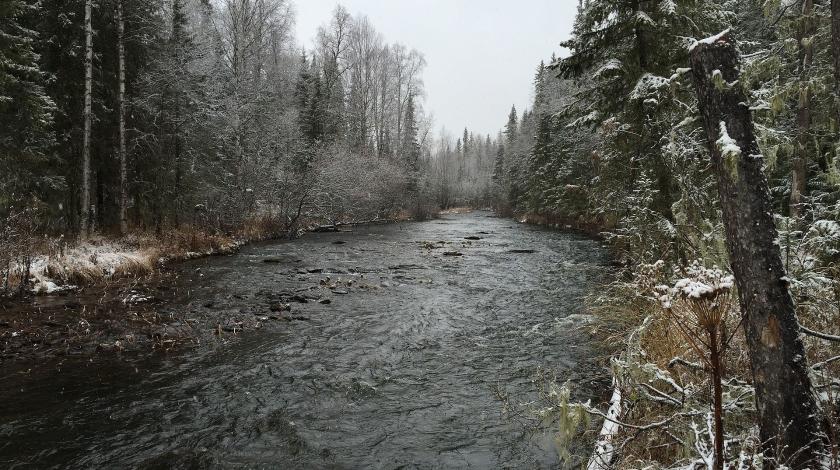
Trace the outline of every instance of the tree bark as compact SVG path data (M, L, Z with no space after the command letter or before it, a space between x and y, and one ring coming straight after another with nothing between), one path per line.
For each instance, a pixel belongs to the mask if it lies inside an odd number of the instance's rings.
M739 59L734 35L728 32L700 43L690 53L694 82L711 152L712 165L716 174L730 260L739 294L755 389L761 440L771 468L781 464L795 468L820 467L821 453L825 447L825 430L809 376L807 362L792 298L789 292L773 219L767 181L763 171L764 161L757 144L748 99L739 82Z
M814 35L814 22L813 18L814 8L813 0L803 0L802 22L797 37L799 45L799 70L800 78L797 114L797 122L798 132L796 153L792 162L791 175L790 212L791 218L800 218L803 213L804 198L807 193L807 149L810 138L811 112L811 92L809 82L811 65L813 61L813 47L811 43Z
M84 65L85 69L85 90L84 99L83 122L82 175L80 226L80 230L83 236L89 235L90 229L91 197L90 142L91 138L92 92L93 30L92 25L92 0L85 0L85 24L86 44Z
M835 84L835 92L840 91L840 0L831 0L831 16L832 50Z
M836 129L836 135L840 138L840 0L831 0L831 47L833 60L834 84L833 90L834 96L835 115L834 116Z
M118 115L119 146L118 150L119 160L120 182L119 216L120 220L120 230L123 235L128 232L127 208L128 200L127 177L127 164L125 130L125 60L124 31L123 0L117 0L117 12L116 10L118 34Z

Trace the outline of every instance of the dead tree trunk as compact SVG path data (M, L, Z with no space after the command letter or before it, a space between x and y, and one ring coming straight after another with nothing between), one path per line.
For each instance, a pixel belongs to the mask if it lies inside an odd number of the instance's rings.
M775 241L778 235L772 217L768 186L763 170L764 161L757 144L747 97L739 81L739 58L733 34L727 33L700 42L690 54L695 86L711 152L711 160L716 174L731 266L736 280L750 355L761 438L772 468L783 463L793 468L818 467L825 444L823 423L808 373L808 366L792 299L787 286L780 250Z
M118 150L119 160L120 182L120 193L119 206L120 228L122 234L128 233L127 207L128 200L127 177L127 164L125 130L125 58L124 35L125 29L124 25L123 6L123 0L118 0L116 14L117 18L118 38L118 118L119 147Z
M85 86L83 120L82 179L82 185L80 223L80 230L83 236L89 236L91 207L91 180L90 157L90 148L92 117L92 84L93 38L92 17L92 0L85 0L85 26L86 42L84 66L85 70Z
M813 59L813 47L811 43L814 35L814 0L804 0L800 26L797 35L799 46L799 92L797 112L797 146L794 158L792 162L791 175L790 212L791 218L800 218L803 213L804 198L807 193L807 151L810 138L811 114L811 92L809 83L811 66Z

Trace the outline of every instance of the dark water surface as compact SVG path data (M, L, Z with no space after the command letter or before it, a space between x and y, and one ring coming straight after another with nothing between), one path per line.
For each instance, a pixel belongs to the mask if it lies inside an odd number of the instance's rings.
M195 316L210 309L246 309L260 316L293 293L312 299L307 303L290 303L295 321L241 334L237 341L200 347L177 355L133 361L96 357L22 373L5 366L0 373L0 468L550 468L559 464L550 434L529 432L523 422L503 412L498 389L516 405L536 399L534 379L541 368L563 380L590 384L600 373L591 339L576 328L583 321L579 299L605 278L607 259L597 241L517 224L480 212L428 222L356 227L352 233L311 234L295 242L254 245L233 256L192 261L179 266L182 286L162 307Z

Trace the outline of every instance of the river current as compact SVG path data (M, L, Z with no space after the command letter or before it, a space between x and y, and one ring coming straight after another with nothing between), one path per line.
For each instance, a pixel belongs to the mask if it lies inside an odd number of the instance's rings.
M580 299L603 283L609 260L597 240L515 223L482 211L425 222L359 226L349 232L310 234L297 241L254 244L233 256L202 259L178 265L178 288L159 308L194 317L214 308L269 316L279 310L293 320L255 331L222 333L231 341L204 344L179 353L132 360L113 358L82 358L26 372L3 367L0 386L0 468L556 468L559 463L551 430L535 430L523 404L536 401L539 375L574 383L578 394L600 397L603 375L592 338L581 328L588 321Z

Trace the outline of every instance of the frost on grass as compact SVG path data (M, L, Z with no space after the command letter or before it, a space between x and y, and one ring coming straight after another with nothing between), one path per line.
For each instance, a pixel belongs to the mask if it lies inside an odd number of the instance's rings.
M33 293L50 294L76 289L75 285L82 285L117 276L144 275L150 273L154 268L157 259L156 252L129 247L115 242L104 242L94 240L63 249L58 253L50 255L41 255L34 258L30 271L30 276Z

